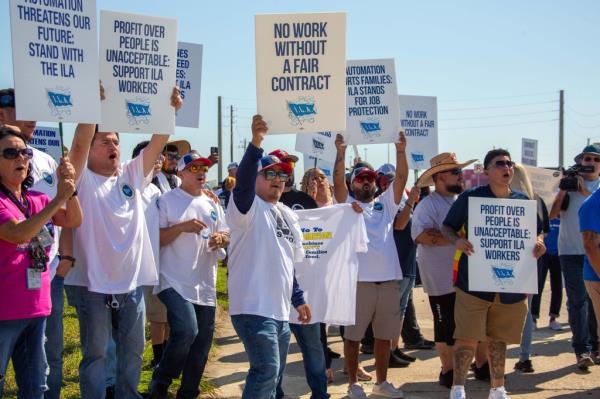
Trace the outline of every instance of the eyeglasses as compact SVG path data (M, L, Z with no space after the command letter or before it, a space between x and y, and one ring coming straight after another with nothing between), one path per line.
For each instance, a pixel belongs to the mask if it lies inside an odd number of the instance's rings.
M179 154L175 153L166 153L165 155L167 160L171 161L176 160L174 161L178 161L182 158L181 157Z
M464 171L460 168L455 168L455 169L444 171L454 175L461 175L463 172Z
M494 163L494 167L499 168L507 167L509 168L513 168L515 164L513 161L508 160L506 161L502 160L498 160Z
M291 168L294 169L295 167L295 162L293 161L286 161L287 164L288 162L288 166L289 164Z
M184 170L186 170L192 173L197 173L201 171L205 173L207 173L209 169L208 167L203 165L198 165L194 164L192 165L191 165Z
M595 157L585 156L583 159L583 161L588 162L592 162L600 163L600 157Z
M370 183L374 182L376 177L369 175L366 176L358 176L354 179L357 183L361 184L366 181Z
M283 171L266 170L261 172L261 173L265 178L267 181L271 181L278 177L280 181L284 182L288 181L289 177L287 173Z
M33 158L33 152L31 148L18 149L16 148L6 148L2 151L2 155L5 159L14 160L20 155L29 160Z

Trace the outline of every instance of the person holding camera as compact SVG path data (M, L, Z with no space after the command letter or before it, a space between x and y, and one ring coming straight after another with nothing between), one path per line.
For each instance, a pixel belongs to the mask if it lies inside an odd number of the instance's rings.
M587 145L575 159L576 165L564 172L565 176L560 183L561 190L557 195L551 209L550 218L554 218L560 215L561 223L558 241L558 250L560 263L564 278L567 297L567 306L569 322L572 332L572 346L576 355L577 365L581 370L585 370L594 364L591 354L595 341L596 337L590 337L589 318L593 317L590 300L586 292L583 276L584 258L585 253L579 230L578 212L585 199L591 195L600 185L600 145Z

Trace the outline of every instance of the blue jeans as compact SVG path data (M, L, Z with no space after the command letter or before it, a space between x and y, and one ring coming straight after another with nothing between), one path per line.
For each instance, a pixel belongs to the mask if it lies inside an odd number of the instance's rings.
M63 331L63 317L64 297L63 293L64 283L64 277L56 276L52 279L51 286L51 291L52 309L51 314L47 317L45 334L46 338L45 349L49 371L47 378L48 389L44 395L45 399L59 399L61 390L63 373L63 352L64 348Z
M0 396L2 398L7 365L19 340L20 347L25 349L19 354L20 366L14 367L19 390L18 399L43 399L46 388L46 371L47 365L44 347L44 334L46 323L46 316L26 319L0 321ZM26 375L22 376L24 371Z
M415 277L413 276L410 277L406 276L401 280L399 280L400 290L401 296L400 307L400 311L403 319L408 305L409 299L411 295L412 290L415 284Z
M321 332L319 323L310 324L306 325L290 323L289 328L294 335L301 350L306 378L308 384L311 389L311 399L325 399L331 397L327 392L327 383L324 352L320 337ZM277 398L283 397L283 390L281 389L282 379L279 382L277 391Z
M79 320L82 356L79 368L81 398L86 399L104 399L106 384L106 366L107 350L112 333L111 310L106 305L108 295L88 291L86 287L72 286L67 286L66 291L70 303L74 302ZM115 387L115 397L126 399L134 398L140 399L137 389L141 371L144 342L144 303L141 287L126 294L116 294L115 297L119 304L119 308L117 312L118 328L113 337L116 343L117 353L117 375Z
M590 352L592 347L589 341L588 311L589 303L589 298L586 291L583 278L583 255L562 255L559 257L564 279L567 297L568 320L572 331L572 346L576 355Z
M171 287L158 293L158 298L166 305L168 322L170 329L170 335L162 357L153 374L151 385L151 391L154 384L159 384L165 387L170 386L172 380L182 375L180 387L177 394L177 399L197 398L200 393L199 386L207 361L212 341L215 324L215 307L198 305L192 303L186 300Z
M520 351L519 360L522 361L529 360L531 355L531 351L533 328L533 322L532 309L531 307L533 298L530 294L528 297L528 310L523 331L522 336L520 347Z
M243 392L242 399L272 399L276 397L276 391L278 384L282 377L285 366L290 337L290 331L288 322L255 315L231 315L233 326L243 343L249 358L250 367Z

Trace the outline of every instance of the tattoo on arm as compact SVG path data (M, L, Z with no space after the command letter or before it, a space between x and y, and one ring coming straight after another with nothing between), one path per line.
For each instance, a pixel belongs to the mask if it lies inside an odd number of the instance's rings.
M443 235L451 244L455 244L458 239L460 238L456 232L451 228L445 225L443 225L441 231Z
M488 344L488 354L490 369L491 378L493 379L500 380L504 378L505 366L506 353L506 349L507 345L503 342L494 340L490 340Z
M471 362L473 358L474 354L474 349L469 347L460 347L455 350L453 357L454 368L453 381L453 385L460 385L464 386Z

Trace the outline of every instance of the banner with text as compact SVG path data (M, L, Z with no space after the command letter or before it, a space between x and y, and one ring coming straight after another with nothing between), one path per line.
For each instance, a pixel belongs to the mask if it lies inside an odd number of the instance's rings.
M333 176L334 162L329 162L303 153L304 169L305 173L309 169L317 167L322 170L325 175L326 175L330 185L333 185Z
M537 238L537 208L536 201L530 200L517 200L490 198L469 197L468 226L468 238L474 248L474 254L468 258L468 268L469 290L474 291L536 294L538 290L537 281L537 261L532 254Z
M102 121L99 130L124 132L173 134L175 126L175 110L170 104L170 99L176 78L177 48L177 21L173 19L108 11L101 11L100 24L100 75L105 92L106 100L102 101Z
M100 121L100 102L99 91L98 49L95 0L78 1L49 2L25 0L10 0L12 54L17 120L96 123Z
M347 127L344 133L344 139L347 144L391 143L398 141L399 121L399 108L395 70L395 64L393 59L380 59L376 60L354 60L348 61L346 70L347 106Z
M522 149L521 164L529 166L537 166L538 141L534 139L522 138Z
M323 160L331 162L335 161L337 151L335 145L335 137L336 133L327 131L329 132L320 132L312 134L300 134L296 135L296 141L295 150L305 154L310 155Z
M311 13L309 14L276 14L255 16L257 107L259 113L268 124L270 134L328 131L344 131L346 127L345 109L346 105L345 90L346 42L346 13Z
M50 127L37 126L33 133L33 138L28 144L37 149L48 154L59 164L62 156L62 144L58 128Z
M526 170L532 185L533 191L543 199L548 209L550 209L559 190L559 183L562 176L561 171L529 166L524 166Z
M400 121L400 129L405 131L407 142L407 156L410 169L428 169L430 166L429 160L439 153L438 140L437 97L401 95L399 97Z
M176 115L176 126L195 128L199 127L200 98L201 88L202 66L202 58L203 46L199 44L182 42L178 42L176 80L176 85L179 87L183 101L183 105Z

